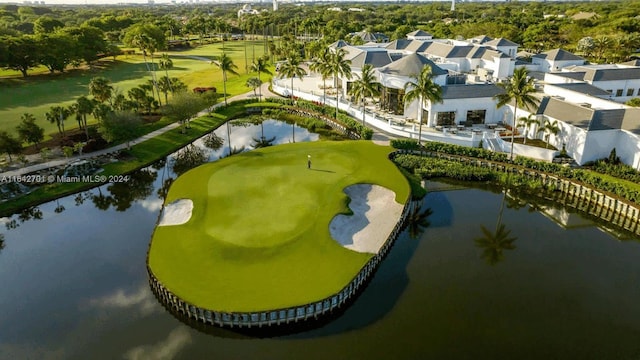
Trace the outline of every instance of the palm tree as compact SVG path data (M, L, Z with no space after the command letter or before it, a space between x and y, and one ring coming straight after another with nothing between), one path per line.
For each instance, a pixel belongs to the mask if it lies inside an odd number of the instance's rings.
M550 136L552 133L554 136L558 134L560 130L557 120L551 121L547 120L544 125L543 127L543 131L545 134L546 149L547 147L548 149Z
M306 75L306 71L300 66L301 62L300 58L294 55L287 58L285 62L281 65L280 70L280 78L289 77L291 80L291 91L293 97L293 82L295 77L299 77L301 81L303 81L302 76Z
M62 138L66 137L64 122L69 117L71 113L68 108L60 106L53 106L45 115L46 120L56 125L60 134Z
M305 70L300 67L300 59L296 56L291 56L280 66L280 77L287 77L291 78L291 95L293 98L293 82L295 77L299 77L302 82L302 77L306 74ZM295 142L295 119L292 122L292 141Z
M237 69L239 68L235 65L230 57L223 52L217 61L212 62L221 69L223 73L223 86L225 106L228 105L227 100L226 81L227 83L227 73L232 73L230 74L238 75Z
M511 139L510 160L513 160L514 141L518 106L521 105L530 110L538 105L539 100L533 95L536 91L533 78L528 76L529 72L526 68L520 67L515 70L513 75L508 82L498 84L505 92L494 96L497 101L496 107L499 108L508 104L514 101L513 119L511 133Z
M159 44L151 37L146 34L142 33L136 35L133 40L133 44L137 46L143 54L143 58L148 71L150 72L152 79L151 79L155 89L157 91L159 103L160 101L160 92L158 88L155 73L154 53L158 50ZM149 54L151 59L151 68L147 61L147 54ZM152 90L152 94L155 96Z
M362 101L362 109L363 113L362 124L364 127L365 123L365 113L366 97L372 97L378 94L378 90L374 83L376 83L374 74L373 73L373 66L367 63L362 69L361 75L352 85L351 90L351 94L354 96L356 103L361 99Z
M528 136L528 132L532 125L537 124L539 123L537 118L532 114L530 114L526 117L520 117L518 123L519 124L525 127L525 134L523 142L523 144L526 144L527 136Z
M336 120L338 116L339 102L339 98L340 92L338 88L338 77L342 76L348 79L352 79L351 64L351 60L345 59L346 54L345 50L340 48L335 51L330 57L330 63L331 73L334 77L334 85L336 88Z
M272 75L271 71L268 68L268 57L259 57L251 66L251 71L255 71L257 73L258 79L262 84L260 75L263 73L270 75ZM261 88L259 88L259 99L261 102Z
M328 47L324 47L318 56L314 58L310 66L310 70L318 72L321 76L323 81L323 104L326 104L326 80L331 76L332 72L330 64L331 53Z
M78 118L82 120L82 124L81 128L84 128L85 132L86 139L88 142L89 138L87 119L87 115L91 114L95 106L95 102L84 96L82 96L77 99L75 104L73 106L73 110Z
M168 80L169 78L168 70L169 70L173 68L173 62L167 53L164 53L159 60L159 68L163 70L165 70L165 75ZM168 82L169 88L173 93L172 85L170 81ZM165 91L165 103L168 103L167 97L167 93Z
M101 103L103 103L111 98L111 96L114 90L112 85L111 85L109 80L103 77L95 77L90 80L89 85L89 94L93 96L95 99Z
M419 75L412 77L412 80L405 84L404 89L405 93L404 98L405 103L410 103L418 99L418 114L417 118L419 125L418 145L420 148L421 142L421 131L423 120L423 108L434 102L442 103L442 88L433 81L432 67L428 66L424 66Z

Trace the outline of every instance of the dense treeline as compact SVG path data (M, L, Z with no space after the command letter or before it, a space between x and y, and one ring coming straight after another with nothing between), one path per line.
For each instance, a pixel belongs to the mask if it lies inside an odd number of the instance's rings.
M493 37L504 37L521 44L523 49L534 53L558 47L578 52L592 60L605 62L626 60L640 45L640 17L640 0L613 2L558 2L462 3L457 5L456 11L450 11L449 3L360 4L354 3L342 5L342 11L336 11L329 5L307 6L282 5L280 12L269 11L270 4L257 8L259 15L237 16L238 5L126 7L57 7L4 5L0 6L0 66L21 71L25 76L31 67L41 64L53 71L63 71L68 66L93 61L100 56L118 53L114 45L120 45L128 28L136 24L145 23L155 25L163 31L167 40L192 39L201 41L216 34L239 33L273 36L293 35L305 39L323 38L321 42L310 42L306 47L306 55L311 56L325 45L338 39L349 39L348 34L363 30L386 33L391 39L404 38L407 33L419 28L430 32L437 38L471 37L483 34ZM273 54L279 49L273 43L265 43ZM354 7L361 11L347 11Z

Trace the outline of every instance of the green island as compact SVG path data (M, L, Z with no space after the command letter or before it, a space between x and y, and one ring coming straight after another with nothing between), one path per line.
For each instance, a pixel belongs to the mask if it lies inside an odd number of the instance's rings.
M148 257L148 269L168 289L184 301L201 308L219 311L242 312L271 310L306 304L331 296L341 290L375 254L358 252L345 248L331 237L329 224L337 214L350 214L349 199L343 190L353 184L375 184L394 191L397 203L404 204L409 200L410 190L407 180L388 157L392 148L363 141L339 142L324 141L315 143L298 143L260 149L227 158L195 168L176 179L168 192L165 205L187 198L193 202L192 214L186 223L168 226L157 226L153 235ZM313 166L307 170L307 159L310 154Z

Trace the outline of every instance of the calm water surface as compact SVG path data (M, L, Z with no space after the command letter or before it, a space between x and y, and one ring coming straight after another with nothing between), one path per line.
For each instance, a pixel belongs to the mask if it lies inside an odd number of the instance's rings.
M106 185L86 193L39 206L39 212L4 219L5 248L0 251L0 359L328 359L494 359L499 358L640 359L640 243L636 240L620 241L579 216L557 210L541 209L522 203L514 208L514 200L485 190L471 189L429 193L422 207L432 209L428 226L418 238L402 235L364 293L343 316L321 329L283 337L260 339L209 335L190 328L165 311L150 291L145 268L145 254L162 201L157 192L171 172L160 165L160 170L149 169L126 186ZM503 257L492 266L475 240L483 236L481 225L494 233L499 217L515 249L502 251ZM264 126L266 137L277 135L279 142L288 142L292 125L277 123ZM259 136L260 127L233 127L232 142ZM295 140L301 140L309 134L300 128ZM564 228L551 219L562 219L570 227ZM226 138L226 130L222 128L219 135Z

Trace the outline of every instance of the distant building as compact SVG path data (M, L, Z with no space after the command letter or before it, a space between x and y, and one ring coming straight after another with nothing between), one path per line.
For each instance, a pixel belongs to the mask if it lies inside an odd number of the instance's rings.
M245 15L256 15L260 13L256 10L252 9L252 8L250 4L246 4L244 5L243 5L242 9L239 10L237 14L239 18ZM276 3L274 0L274 4Z

